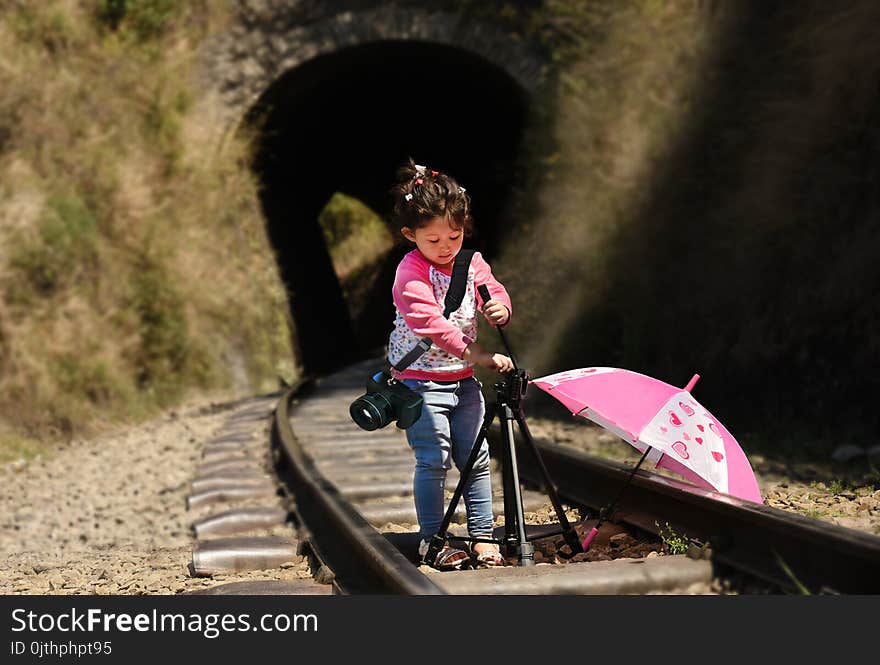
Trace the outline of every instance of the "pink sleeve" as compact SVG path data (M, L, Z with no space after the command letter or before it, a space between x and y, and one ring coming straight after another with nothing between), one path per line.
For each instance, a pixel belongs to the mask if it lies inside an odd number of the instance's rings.
M443 309L436 301L430 279L430 267L427 262L407 255L398 267L392 293L394 303L404 318L409 328L419 337L429 337L436 346L460 358L469 344L475 341L464 334L462 330L443 317Z
M502 327L504 327L509 323L512 316L512 307L510 298L504 286L496 280L492 273L491 269L487 262L483 259L480 253L476 252L472 259L472 265L475 270L475 287L484 284L488 287L491 298L498 301L507 307L509 315L508 319ZM477 302L478 308L482 309L483 301L477 291Z

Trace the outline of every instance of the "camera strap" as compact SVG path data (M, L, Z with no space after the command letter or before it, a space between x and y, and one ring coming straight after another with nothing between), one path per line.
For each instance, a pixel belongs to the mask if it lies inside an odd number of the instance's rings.
M443 317L447 318L460 307L466 290L469 267L475 250L471 249L462 249L456 256L453 266L450 284L445 297L444 303L445 307ZM403 357L393 368L400 373L431 348L432 342L431 337L422 337L414 348Z

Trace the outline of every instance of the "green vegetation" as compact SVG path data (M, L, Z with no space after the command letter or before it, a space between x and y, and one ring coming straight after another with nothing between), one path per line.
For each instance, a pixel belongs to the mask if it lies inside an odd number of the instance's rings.
M677 534L667 521L665 530L655 520L655 525L658 529L658 533L667 549L668 554L686 554L690 541L686 536Z
M319 222L329 249L335 270L340 279L345 280L353 273L372 263L376 258L385 254L393 246L393 240L386 224L375 212L355 198L337 192L330 199L319 215Z
M204 37L224 25L229 10L223 3L123 0L74 3L58 1L36 3L0 2L0 257L0 461L36 455L52 442L92 433L114 423L143 418L199 389L248 394L275 388L279 377L295 380L285 296L265 233L243 140L226 141L221 152L203 136L219 133L200 112L190 85L195 53Z
M174 0L99 0L95 12L95 18L101 24L114 31L124 30L142 42L159 37L165 32L172 20L179 12L179 3Z
M163 396L162 401L171 401L179 395L175 394L179 386L176 378L184 373L190 359L190 337L182 300L169 276L167 270L157 258L144 254L136 257L131 302L131 308L138 318L140 337L135 353L134 364L138 369L136 380L138 387Z
M833 479L828 489L832 494L837 495L841 494L849 489L846 482L843 482L838 479Z
M812 595L808 588L804 585L791 569L785 560L780 556L776 550L773 550L774 557L782 570L794 586L795 590L798 595Z
M98 269L98 228L95 214L75 195L50 195L38 221L35 237L20 236L10 243L10 266L21 273L25 283L16 285L20 290L7 292L7 298L20 299L23 304L31 304L38 298L49 295L66 285L70 285L88 277L88 273L95 274Z
M388 226L378 214L360 201L337 191L331 197L319 215L319 222L330 253L334 269L338 277L351 319L356 327L361 319L369 316L368 308L371 293L389 252L395 244Z

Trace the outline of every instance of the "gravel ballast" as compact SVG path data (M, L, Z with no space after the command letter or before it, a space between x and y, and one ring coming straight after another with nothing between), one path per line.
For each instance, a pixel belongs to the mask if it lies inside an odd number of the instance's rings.
M174 594L216 586L220 583L255 580L294 580L312 577L306 558L297 556L277 569L201 578L192 577L190 568L194 539L189 525L204 512L187 511L186 502L190 482L197 474L204 446L211 438L235 430L268 440L269 415L275 403L271 398L223 404L205 399L187 404L139 426L85 441L76 441L27 462L20 460L0 467L0 594ZM264 409L266 418L236 420L236 413ZM271 533L293 535L290 527L277 527ZM230 508L219 504L217 511Z
M193 577L190 568L194 539L190 526L197 518L234 507L220 504L207 511L187 511L186 504L190 481L197 476L204 446L211 438L234 432L267 441L272 400L251 400L224 404L205 399L192 402L141 425L88 440L76 441L27 462L21 460L0 466L0 594L174 594L204 589L228 582L307 579L313 576L307 560L299 556L276 569L201 578ZM880 535L880 493L870 485L834 480L820 467L812 473L801 469L794 474L783 465L754 454L750 457L767 505ZM602 429L578 421L566 422L532 418L529 422L532 433L587 452L634 463L638 456L627 445ZM549 506L527 517L527 523L541 523L553 516ZM267 418L240 418L235 414L264 408ZM407 525L386 525L385 531L411 531L417 527ZM271 535L295 535L287 526L273 529Z

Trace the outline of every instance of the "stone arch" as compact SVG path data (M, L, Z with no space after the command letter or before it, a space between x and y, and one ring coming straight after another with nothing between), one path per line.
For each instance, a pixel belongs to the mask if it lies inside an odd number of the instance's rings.
M350 47L386 41L413 41L441 44L468 52L480 57L502 70L528 94L535 93L544 79L546 64L539 48L522 39L518 33L470 19L466 16L437 10L383 6L365 10L339 12L312 22L309 14L301 15L287 3L266 3L243 12L241 20L206 45L202 53L204 84L215 92L220 101L220 110L228 130L233 130L267 89L286 72L312 59Z
M525 122L528 99L540 86L544 67L536 52L504 31L456 15L432 10L381 7L357 12L344 12L298 23L280 9L250 17L211 44L207 52L209 78L220 99L226 132L259 122L259 137L254 166L262 181L262 202L269 233L288 292L296 333L299 359L309 373L332 370L367 350L376 350L387 336L393 316L390 287L402 250L394 250L373 274L366 319L351 320L316 219L318 212L333 191L343 191L359 198L383 214L394 167L410 154L458 177L478 199L474 206L484 233L472 245L491 256L493 231L503 216L511 187L519 134ZM395 76L411 85L421 76L415 62L437 75L440 91L462 85L473 105L465 114L439 95L433 104L442 106L434 141L415 138L417 130L394 131L404 123L399 108L409 105L417 109L419 96L399 97ZM363 83L364 73L385 68L373 98ZM330 136L329 128L355 125L344 139ZM370 106L351 117L341 110L354 103ZM372 141L372 131L393 140ZM357 97L345 98L345 90L357 89ZM320 133L329 135L322 147Z

